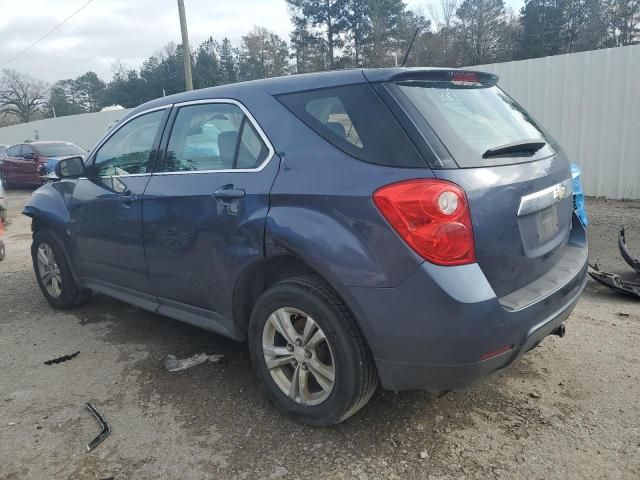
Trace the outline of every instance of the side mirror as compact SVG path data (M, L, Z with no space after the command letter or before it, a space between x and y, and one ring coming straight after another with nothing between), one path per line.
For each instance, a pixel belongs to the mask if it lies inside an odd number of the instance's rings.
M78 178L84 174L84 161L82 157L78 156L60 160L55 167L55 173L58 178Z

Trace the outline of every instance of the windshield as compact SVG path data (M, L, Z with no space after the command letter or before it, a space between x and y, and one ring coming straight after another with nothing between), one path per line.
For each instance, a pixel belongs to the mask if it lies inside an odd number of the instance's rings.
M46 157L57 157L77 155L83 156L87 153L84 149L74 144L69 142L61 143L42 144L37 146L37 149L40 155Z
M398 88L429 124L451 153L459 167L470 167L518 163L542 158L554 152L548 144L550 140L523 108L496 86L461 82L407 81L397 83ZM543 142L544 147L534 151L530 148L511 148L504 154L489 158L483 158L484 153L507 145L528 143L533 141Z

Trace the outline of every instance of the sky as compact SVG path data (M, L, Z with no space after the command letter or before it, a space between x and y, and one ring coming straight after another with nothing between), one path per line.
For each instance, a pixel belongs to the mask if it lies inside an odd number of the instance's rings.
M107 81L112 77L111 65L117 60L132 68L138 68L144 60L169 42L181 43L177 4L177 0L94 0L53 33L14 60L9 60L85 4L88 0L0 0L0 69L11 68L49 82L61 79L72 78L91 70ZM186 13L190 40L192 48L210 36L219 40L227 36L235 45L254 25L265 26L287 40L292 29L285 0L185 0ZM405 0L411 9L421 8L426 15L428 2L437 0ZM506 5L518 11L524 0L505 0Z

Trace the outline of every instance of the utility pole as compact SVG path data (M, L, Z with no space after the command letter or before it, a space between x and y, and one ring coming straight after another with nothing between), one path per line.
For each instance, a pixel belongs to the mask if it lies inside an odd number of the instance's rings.
M191 69L191 59L188 35L184 4L184 0L178 0L178 4L182 39L183 52L185 76L186 91L193 90L192 74Z

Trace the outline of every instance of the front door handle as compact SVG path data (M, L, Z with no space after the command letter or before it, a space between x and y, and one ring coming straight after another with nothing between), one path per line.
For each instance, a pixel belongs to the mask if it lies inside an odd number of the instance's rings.
M221 200L231 200L243 198L245 195L245 190L241 189L235 189L221 188L213 192L214 198Z

